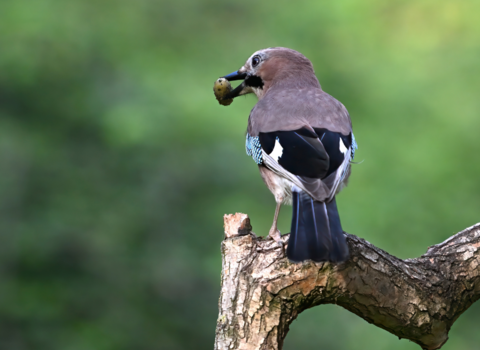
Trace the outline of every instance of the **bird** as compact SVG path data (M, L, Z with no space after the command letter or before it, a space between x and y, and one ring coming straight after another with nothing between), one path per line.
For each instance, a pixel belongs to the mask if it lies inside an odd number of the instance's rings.
M283 204L291 204L293 208L291 230L286 253L289 260L296 263L305 261L341 263L349 259L349 250L341 224L335 197L347 184L351 171L351 166L357 146L353 133L351 120L348 112L344 105L323 90L316 76L311 61L298 51L282 47L271 47L254 52L240 69L222 77L229 81L243 80L238 86L225 95L224 100L252 93L259 98L249 115L246 137L246 154L251 156L258 166L261 177L275 198L276 204L273 223L267 236L281 244L281 234L277 227L280 209Z

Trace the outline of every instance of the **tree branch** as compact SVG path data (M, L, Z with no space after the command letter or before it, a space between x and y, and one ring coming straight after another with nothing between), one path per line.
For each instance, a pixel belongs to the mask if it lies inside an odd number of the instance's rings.
M222 283L216 332L215 350L232 349L250 350L257 349L281 349L291 322L304 310L317 305L331 303L337 304L379 327L401 338L406 338L429 350L439 349L447 341L450 328L457 318L480 297L480 224L471 227L432 247L420 258L401 260L353 235L346 234L351 256L347 262L340 264L305 262L292 264L273 241L260 238L252 233L248 215L238 213L234 215L224 215L226 239L222 243ZM288 244L288 234L281 238Z

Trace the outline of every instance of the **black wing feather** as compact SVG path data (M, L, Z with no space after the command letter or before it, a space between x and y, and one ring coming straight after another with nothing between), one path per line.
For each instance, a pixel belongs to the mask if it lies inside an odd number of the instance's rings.
M343 162L344 160L344 154L340 150L340 139L341 139L346 148L350 148L351 144L351 134L347 136L324 129L315 128L314 129L323 145L326 151L330 158L330 165L326 175L327 176L336 171Z
M322 179L326 177L337 170L344 160L344 155L340 150L340 137L347 149L351 144L351 137L324 129L315 129L315 132L306 128L302 128L294 131L280 131L265 133L260 133L259 137L262 148L267 154L271 154L274 149L277 138L283 150L280 158L279 156L278 163L285 169L295 175Z
M303 129L292 131L281 131L266 133L260 133L259 138L263 149L267 154L271 154L274 148L277 138L282 148L282 155L278 160L279 164L288 171L295 175L316 178L322 178L326 173L329 166L329 158L322 144L318 139L317 135L311 132L307 133Z

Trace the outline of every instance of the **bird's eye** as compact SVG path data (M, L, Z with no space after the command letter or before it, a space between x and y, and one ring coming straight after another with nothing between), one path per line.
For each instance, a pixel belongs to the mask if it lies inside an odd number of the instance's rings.
M252 59L252 66L255 67L259 65L257 64L259 64L261 60L259 56L254 56Z

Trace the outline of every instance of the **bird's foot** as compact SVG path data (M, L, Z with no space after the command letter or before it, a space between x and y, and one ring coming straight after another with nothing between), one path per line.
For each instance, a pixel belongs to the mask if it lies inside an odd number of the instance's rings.
M285 254L285 247L284 243L281 238L281 234L279 230L277 229L272 228L269 232L268 237L273 240L278 244L281 249L283 254Z

